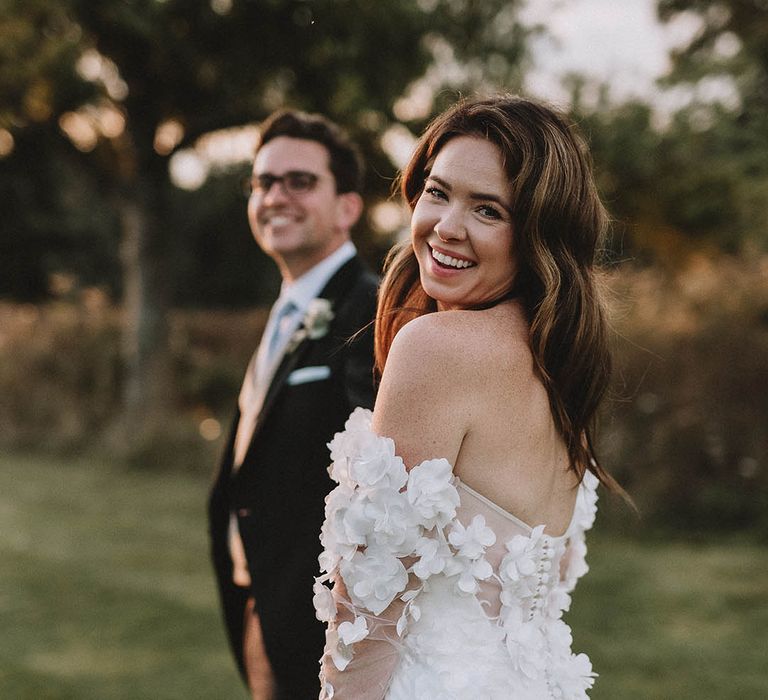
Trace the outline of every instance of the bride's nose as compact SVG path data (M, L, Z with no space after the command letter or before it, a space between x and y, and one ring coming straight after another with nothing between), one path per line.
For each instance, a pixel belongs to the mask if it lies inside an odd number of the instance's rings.
M460 212L453 208L442 217L434 227L434 230L439 239L444 242L460 240L464 240L467 234L466 227Z

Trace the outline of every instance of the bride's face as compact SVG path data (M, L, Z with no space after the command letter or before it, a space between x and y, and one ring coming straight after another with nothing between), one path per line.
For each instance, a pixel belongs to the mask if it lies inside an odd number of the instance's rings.
M437 154L414 209L411 222L412 242L419 263L422 286L428 295L436 300L440 310L471 307L499 298L511 288L516 269L513 253L513 225L508 181L502 165L502 156L497 146L480 137L459 136L448 141Z

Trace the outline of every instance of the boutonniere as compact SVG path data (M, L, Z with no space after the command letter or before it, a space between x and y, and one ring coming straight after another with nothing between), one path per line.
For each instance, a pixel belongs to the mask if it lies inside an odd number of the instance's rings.
M292 352L306 339L318 339L324 337L329 331L330 323L335 315L333 311L333 305L330 300L323 298L315 298L309 304L300 326L291 337L286 348L286 355Z

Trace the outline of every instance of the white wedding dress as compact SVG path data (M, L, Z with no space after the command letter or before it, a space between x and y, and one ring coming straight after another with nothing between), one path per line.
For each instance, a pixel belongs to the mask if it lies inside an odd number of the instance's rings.
M427 460L407 472L392 440L371 432L371 411L357 409L331 443L331 477L339 484L326 498L326 519L320 536L324 550L319 559L323 575L316 579L314 601L318 618L327 622L326 647L321 662L321 699L353 700L504 700L582 699L596 677L586 654L572 654L570 628L562 619L577 579L586 572L584 533L595 521L597 479L588 472L580 486L572 521L566 533L558 538L544 534L544 525L531 528L458 480L446 459Z

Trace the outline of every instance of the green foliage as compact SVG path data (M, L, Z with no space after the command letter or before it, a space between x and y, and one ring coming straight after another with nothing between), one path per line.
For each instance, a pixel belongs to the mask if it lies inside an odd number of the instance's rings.
M0 127L17 129L55 119L63 112L95 97L98 91L94 85L83 80L72 68L81 51L81 31L70 21L64 4L41 0L5 0L0 8L0 96Z
M246 171L212 175L199 190L192 192L176 190L171 195L170 216L178 230L178 254L175 274L177 282L174 297L175 305L181 307L207 307L236 308L268 302L277 297L279 286L279 274L275 266L255 243L247 221L245 200L239 184Z
M45 295L47 275L62 268L80 274L86 282L94 281L88 270L102 270L101 282L120 295L118 248L109 214L100 228L72 223L71 211L92 212L111 208L118 215L128 199L136 202L145 216L148 235L146 249L166 258L161 266L173 299L188 303L218 304L227 299L239 304L265 298L273 282L248 288L249 280L263 276L270 280L269 264L255 253L240 255L249 236L243 237L244 203L233 201L237 174L224 174L193 200L194 220L178 204L193 199L173 190L166 169L172 152L157 153L153 145L158 125L172 118L184 131L176 150L190 145L210 130L256 122L278 107L289 106L323 112L345 125L362 147L369 164L366 189L371 202L386 196L395 170L381 148L380 135L396 120L392 108L397 99L436 62L465 61L472 66L461 79L454 69L441 78L437 69L430 72L432 88L476 86L483 80L514 87L519 83L526 31L515 21L519 2L456 0L366 2L362 0L289 0L214 2L207 0L108 0L96 3L87 0L4 2L0 17L0 127L11 130L18 152L1 162L0 187L7 188L16 221L3 225L16 241L13 248L36 247L36 230L43 229L40 246L65 251L53 259L16 253L15 260L25 265L0 292L24 300ZM78 153L60 132L60 116L77 110L95 120L96 142ZM48 220L35 228L35 210L47 206L22 197L10 183L21 178L37 196L52 189ZM103 134L94 115L111 105L126 122L121 134ZM234 299L225 278L208 269L190 240L198 242L233 275ZM101 78L82 79L77 64L83 54L106 58ZM30 159L23 144L33 139L47 144L40 157ZM206 292L191 290L187 280L209 274L220 283L205 282ZM62 202L56 191L69 181L79 194ZM58 179L62 162L75 161L77 169ZM363 249L379 247L361 230ZM256 264L247 273L243 261ZM158 275L148 263L146 274Z
M665 22L685 12L699 19L701 28L691 42L673 55L673 69L664 81L668 85L695 87L709 81L724 81L736 90L737 101L726 108L709 105L699 98L678 116L671 135L678 139L677 153L690 172L680 171L690 186L698 186L688 199L695 199L699 208L698 218L716 222L721 217L725 245L734 248L746 239L768 246L768 66L768 5L760 0L658 0L658 14Z
M763 164L754 162L762 153L763 144L754 132L742 129L735 115L720 106L707 107L707 129L698 125L700 106L680 110L664 130L656 127L651 106L638 102L629 102L618 106L604 105L595 111L577 104L574 114L588 137L596 167L598 185L615 222L612 252L617 259L631 258L645 262L655 262L673 268L695 251L716 248L729 252L737 252L753 246L768 247L768 177L762 177Z
M674 274L651 268L641 270L621 269L612 275L608 284L613 298L612 322L616 335L616 366L614 383L604 410L604 423L600 432L603 461L638 502L644 521L668 524L687 531L720 531L753 528L768 536L768 401L764 387L768 386L768 274L768 260L763 256L739 258L697 256Z
M99 290L71 288L58 301L39 306L0 304L0 326L3 330L0 347L0 422L3 447L50 451L112 450L112 425L120 409L120 398L125 380L125 369L121 346L123 316ZM175 312L170 319L170 346L172 378L168 412L160 418L146 436L134 436L120 457L162 469L196 466L205 470L213 458L209 441L200 436L200 423L209 418L218 423L220 432L226 431L244 370L267 319L263 310L239 312Z

